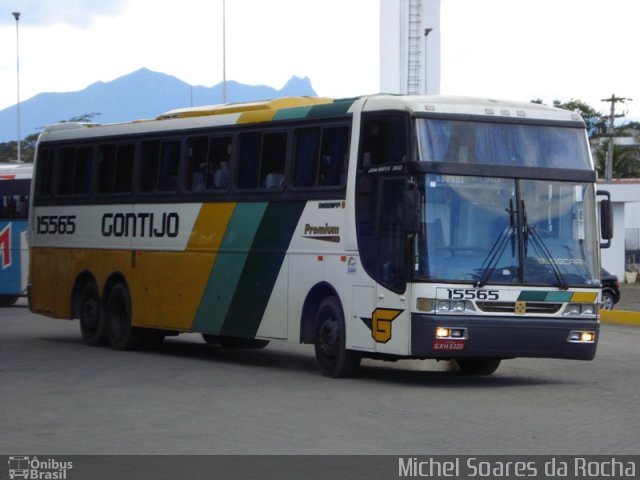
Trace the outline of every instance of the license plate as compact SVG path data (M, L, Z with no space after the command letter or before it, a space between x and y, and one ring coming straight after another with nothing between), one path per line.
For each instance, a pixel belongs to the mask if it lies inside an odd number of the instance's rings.
M434 340L432 344L433 351L444 351L442 352L451 351L462 351L464 348L465 340Z

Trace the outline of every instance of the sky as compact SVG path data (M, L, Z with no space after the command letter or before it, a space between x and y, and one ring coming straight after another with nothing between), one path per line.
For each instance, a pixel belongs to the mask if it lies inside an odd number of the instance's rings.
M599 111L608 112L609 104L599 101L614 95L634 99L617 110L628 111L628 117L640 120L640 67L637 37L640 1L632 0L441 0L441 93L520 100L542 99L546 103L581 99ZM19 11L20 95L22 102L39 93L77 91L97 81L109 81L143 67L175 76L193 85L214 86L222 81L222 0L40 0L0 0L0 110L16 103L16 22L11 12ZM281 88L291 76L309 77L318 96L343 97L379 92L379 0L226 0L226 78L248 84Z

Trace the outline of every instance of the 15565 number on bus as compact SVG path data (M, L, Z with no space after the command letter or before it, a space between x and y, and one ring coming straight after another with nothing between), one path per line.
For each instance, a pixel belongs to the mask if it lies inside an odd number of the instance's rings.
M41 215L36 217L36 230L38 234L55 234L70 235L75 233L76 229L76 215Z
M448 289L448 298L451 300L499 300L499 290L488 290L466 289Z

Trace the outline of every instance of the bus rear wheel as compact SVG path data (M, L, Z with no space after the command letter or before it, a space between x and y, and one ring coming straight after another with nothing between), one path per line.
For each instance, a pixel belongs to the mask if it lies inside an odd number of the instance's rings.
M79 319L82 339L85 344L92 346L99 346L106 345L108 341L106 328L101 301L99 297L96 285L92 281L83 286L76 298L75 310Z
M127 287L120 283L113 287L108 296L105 312L108 338L111 345L115 350L132 350L141 348L144 344L145 337L145 333L144 329L131 326L131 305L129 293Z
M361 358L359 354L345 348L346 337L345 324L341 306L339 300L335 297L328 297L319 305L315 320L316 329L315 334L315 354L323 375L336 378L348 377L355 374L360 364Z
M489 375L494 373L498 368L501 362L501 359L491 358L459 358L455 360L462 372L466 374L477 375Z
M18 300L19 296L5 295L0 295L0 307L5 307L14 305Z

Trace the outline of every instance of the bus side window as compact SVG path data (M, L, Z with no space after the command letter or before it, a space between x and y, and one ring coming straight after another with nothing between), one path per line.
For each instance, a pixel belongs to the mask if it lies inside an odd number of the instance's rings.
M115 172L114 192L119 193L131 193L133 185L133 172L135 152L135 144L127 144L125 145L119 145L117 149L116 165Z
M318 169L319 150L320 142L320 128L304 128L296 130L295 139L294 173L293 184L296 187L309 187L314 185Z
M76 154L73 187L73 193L86 195L90 193L92 188L91 181L92 177L93 155L93 148L78 148Z
M261 143L261 134L258 133L240 134L240 143L238 163L238 174L237 183L239 188L246 189L257 188L259 185L259 174Z
M286 132L280 132L276 133L268 133L263 135L260 176L260 183L261 187L279 189L284 186L284 171L286 154L287 136Z
M98 168L98 174L97 191L101 194L109 194L113 192L115 172L116 168L115 155L116 149L115 145L100 145L98 148L97 158Z
M57 195L85 195L89 193L91 189L91 172L93 157L93 148L83 147L85 148L62 148L59 153L57 179L58 179L57 190Z
M186 176L186 190L196 192L205 190L206 186L207 170L208 140L207 136L200 136L196 137L190 137L187 139Z
M222 190L227 190L230 184L231 176L229 168L232 141L231 137L214 137L210 139L207 173L206 177L207 189Z
M141 192L153 192L156 188L158 179L159 163L160 141L144 141L141 145L141 161L142 163L140 171L139 187Z
M55 156L55 150L51 149L44 149L39 155L37 163L37 179L36 188L35 190L38 197L48 197L52 194L53 176L53 167Z
M178 187L178 179L180 156L181 141L167 141L162 143L160 166L158 182L158 191L165 192L176 192Z
M379 115L363 116L361 155L360 165L362 169L384 164L404 162L407 158L407 116L400 114L385 114Z
M318 181L318 185L325 186L336 186L344 184L346 180L347 161L348 153L349 129L346 127L338 128L324 128L322 138L322 145L320 157L320 168Z
M345 184L349 144L349 128L345 127L305 128L297 130L295 140L294 175L293 181L294 187L338 186Z
M70 195L73 191L73 177L76 148L61 148L59 151L57 166L57 184L56 193L59 195Z

